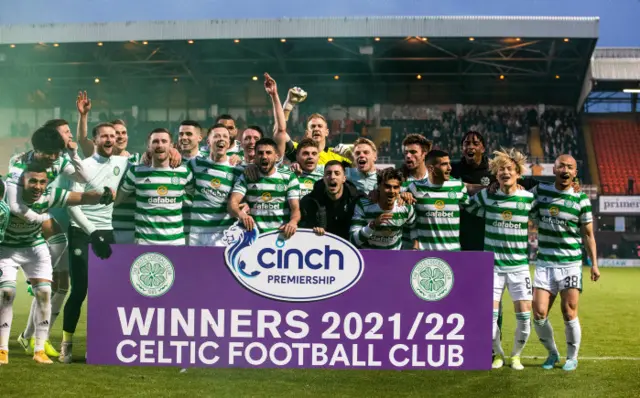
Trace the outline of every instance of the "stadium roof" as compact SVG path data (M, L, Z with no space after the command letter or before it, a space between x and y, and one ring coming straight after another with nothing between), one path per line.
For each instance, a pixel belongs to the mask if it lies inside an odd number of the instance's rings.
M640 48L597 48L594 54L591 67L592 77L594 84L593 91L621 91L628 88L640 89Z
M246 105L262 86L251 78L268 70L282 86L300 85L310 92L309 102L363 105L376 103L503 104L510 103L576 105L598 36L598 18L572 17L372 17L368 18L317 18L303 19L178 21L0 26L0 89L16 93L38 90L45 99L86 87L121 105L136 104L142 92L161 101L185 102L196 104ZM95 78L101 83L92 87Z

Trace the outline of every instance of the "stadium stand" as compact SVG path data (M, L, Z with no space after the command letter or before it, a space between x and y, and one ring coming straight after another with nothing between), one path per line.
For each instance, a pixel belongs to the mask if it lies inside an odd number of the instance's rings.
M608 119L596 119L590 121L597 164L603 193L608 194L636 194L640 192L634 182L630 187L629 180L640 182L640 139L640 123L630 120Z

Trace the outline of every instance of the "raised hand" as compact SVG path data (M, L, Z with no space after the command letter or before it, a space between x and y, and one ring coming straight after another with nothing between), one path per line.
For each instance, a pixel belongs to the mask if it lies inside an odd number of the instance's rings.
M85 90L84 92L80 91L77 98L76 104L78 112L82 115L87 115L91 109L92 106L91 101L88 97L87 93Z
M264 76L265 79L264 84L265 90L270 96L274 96L277 95L277 85L275 80L267 73L265 73Z
M294 105L301 103L305 101L307 97L307 92L298 87L294 87L290 89L289 89L286 101L285 102L289 104Z

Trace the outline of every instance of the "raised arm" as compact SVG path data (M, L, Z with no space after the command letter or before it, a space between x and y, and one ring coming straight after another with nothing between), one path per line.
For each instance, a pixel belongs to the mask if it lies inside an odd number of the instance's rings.
M285 152L286 143L291 140L291 139L287 132L286 123L286 119L282 105L281 105L275 80L267 73L264 74L265 79L264 84L265 90L271 99L275 121L274 132L274 139L278 146L278 154L280 157L284 156Z
M82 92L79 92L76 103L79 116L77 130L77 141L86 159L95 153L95 146L93 141L88 138L88 114L91 109L91 101L88 97L86 91Z

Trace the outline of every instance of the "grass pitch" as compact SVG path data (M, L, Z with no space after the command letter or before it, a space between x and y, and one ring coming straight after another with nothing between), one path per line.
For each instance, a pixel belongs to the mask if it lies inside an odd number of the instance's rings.
M69 365L56 364L48 366L36 365L15 341L26 322L31 298L26 292L26 285L20 281L14 309L9 365L0 367L0 397L36 396L153 397L178 396L280 397L321 396L395 397L399 396L432 397L489 397L493 396L534 397L639 397L640 391L640 269L611 269L603 268L601 281L594 283L589 280L588 268L584 274L585 284L579 311L583 334L579 367L576 372L568 373L558 368L546 372L539 367L546 355L532 327L532 334L523 356L540 358L524 358L525 371L518 372L506 367L496 371L459 372L455 371L272 370L252 369L190 369L182 373L176 368L90 366L80 362ZM515 320L508 296L505 302L505 317L503 331L505 352L510 353ZM557 302L550 316L561 355L566 353L564 328ZM86 325L83 315L75 337L74 354L79 358L83 356ZM51 337L57 348L61 340L62 316L59 317Z

